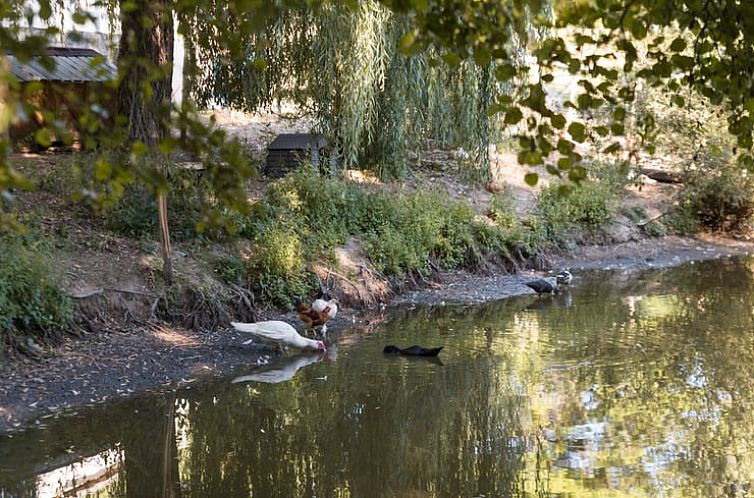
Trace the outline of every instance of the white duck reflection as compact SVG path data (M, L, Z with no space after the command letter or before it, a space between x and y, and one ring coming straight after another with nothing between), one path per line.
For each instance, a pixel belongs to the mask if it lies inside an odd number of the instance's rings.
M312 354L303 353L293 356L285 358L273 364L262 367L247 375L236 377L230 383L254 382L267 383L273 384L287 381L294 377L299 370L309 365L323 361L325 358L332 359L335 357L335 348L332 348L332 354L328 349L328 353Z

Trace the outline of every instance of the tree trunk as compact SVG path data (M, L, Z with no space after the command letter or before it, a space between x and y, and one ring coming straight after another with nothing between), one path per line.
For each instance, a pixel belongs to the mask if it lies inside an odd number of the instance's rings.
M120 0L122 33L120 41L118 61L121 80L118 95L118 114L128 119L129 138L133 141L140 140L152 147L169 134L170 106L172 90L173 24L171 4L170 0Z
M171 0L120 0L121 34L118 63L121 81L118 92L118 115L127 118L129 140L140 141L152 149L170 133L170 121L172 86L172 66L174 35ZM158 194L158 212L162 249L164 278L168 283L172 283L172 260L168 227L166 194ZM160 161L166 165L168 161Z

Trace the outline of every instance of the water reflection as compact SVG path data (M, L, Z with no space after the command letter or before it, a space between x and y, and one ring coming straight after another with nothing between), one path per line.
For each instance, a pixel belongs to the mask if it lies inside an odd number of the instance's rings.
M273 384L287 381L294 377L299 370L309 365L320 362L324 359L325 354L307 353L300 353L294 356L287 357L275 362L271 365L256 368L253 372L234 378L230 383L255 382L268 383Z
M89 411L71 419L56 421L47 427L0 440L0 496L44 496L43 476L68 475L74 463L85 461L90 475L107 475L109 480L78 478L80 496L282 497L661 496L748 496L754 471L754 381L747 367L754 352L754 282L750 260L738 259L632 275L598 275L583 279L566 295L547 300L528 297L485 305L401 310L369 337L344 338L336 361L321 362L318 356L302 356L168 396L138 399ZM442 364L383 356L382 347L387 343L443 345ZM118 455L99 461L96 455Z

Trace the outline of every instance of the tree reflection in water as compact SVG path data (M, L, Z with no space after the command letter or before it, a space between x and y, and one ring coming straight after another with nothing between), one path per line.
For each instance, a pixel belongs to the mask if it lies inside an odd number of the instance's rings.
M232 377L164 397L149 397L86 412L72 421L52 423L45 431L31 431L0 442L0 489L11 496L34 496L33 478L72 445L83 455L118 447L123 459L118 480L106 488L110 496L336 497L607 496L746 496L754 471L753 381L747 367L754 351L754 283L749 259L737 259L638 274L585 277L563 298L522 298L484 305L401 310L375 334L342 348L336 362L293 360L278 383L261 383L248 376L245 383L230 384ZM386 357L380 353L385 343L443 345L442 364ZM275 368L255 373L269 379Z

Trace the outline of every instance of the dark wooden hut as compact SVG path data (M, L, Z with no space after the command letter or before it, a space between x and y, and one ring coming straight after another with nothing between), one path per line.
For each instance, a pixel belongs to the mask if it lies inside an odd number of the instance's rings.
M105 83L114 79L118 73L116 67L97 51L85 48L49 47L46 54L54 64L48 65L38 58L23 63L13 54L7 54L7 60L10 70L21 86L24 102L39 110L49 111L50 115L45 116L43 112L25 113L16 112L8 131L12 141L17 142L32 136L39 128L51 125L50 116L56 121L65 123L65 128L76 138L80 137L79 118L85 109L95 112L106 122L114 119L115 101L112 88Z
M319 134L281 134L276 137L268 147L268 153L264 173L271 177L280 177L299 168L303 163L310 163L315 166L319 166L323 150L326 144L325 138Z

